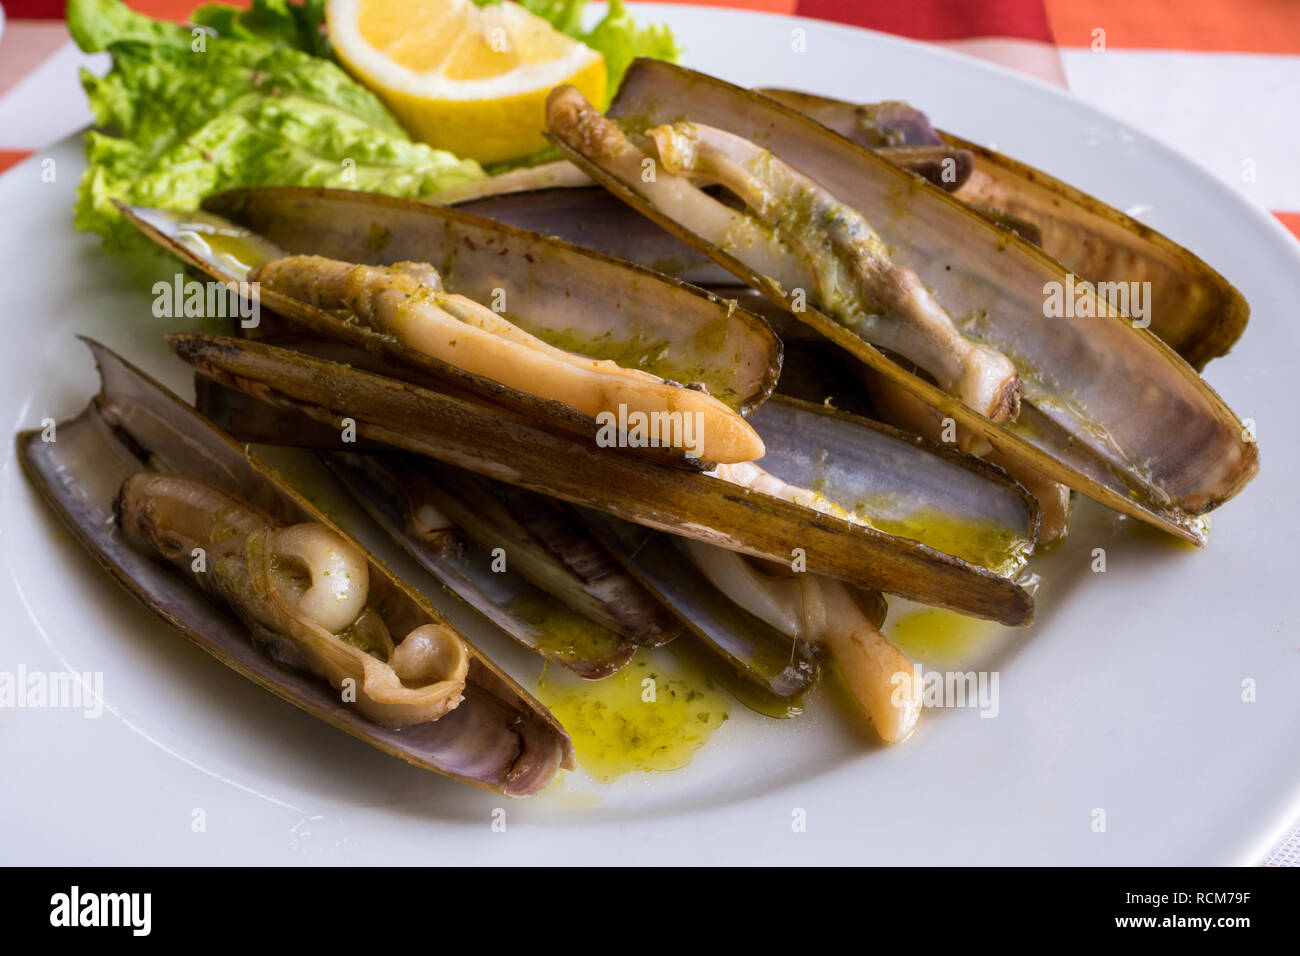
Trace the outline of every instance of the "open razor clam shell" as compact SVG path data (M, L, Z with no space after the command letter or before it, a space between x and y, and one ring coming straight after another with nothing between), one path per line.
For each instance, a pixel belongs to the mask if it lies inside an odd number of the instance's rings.
M574 766L572 745L562 728L541 705L467 642L470 664L462 703L438 720L395 729L375 724L344 704L326 681L309 673L286 669L254 645L247 629L232 613L162 563L135 550L124 542L113 520L113 501L126 477L144 470L146 457L176 473L208 481L287 522L319 522L341 534L340 529L269 470L250 460L244 450L167 390L103 346L86 339L100 371L101 389L84 411L57 426L57 441L45 442L38 430L18 433L16 453L28 477L76 537L109 572L138 599L207 652L258 685L324 721L392 755L424 768L508 795L528 795L543 789L560 769ZM418 618L445 624L429 604L353 541L369 559L371 589Z
M1015 625L1028 623L1032 616L1033 598L1011 580L932 548L765 494L754 492L711 475L673 467L545 430L528 419L403 382L256 342L192 334L167 336L174 352L204 375L266 401L341 428L345 417L354 423L357 436L453 464L493 478L646 525L760 557L788 562L792 546L804 548L809 570L975 616Z
M487 304L501 298L506 304L506 316L542 339L555 340L595 358L617 357L641 347L634 364L674 382L703 382L715 397L745 414L770 394L780 370L780 343L762 321L682 282L566 242L445 207L355 191L281 187L236 189L210 198L204 205L211 212L228 218L291 254L315 254L362 264L379 265L402 261L428 262L438 269L450 290Z
M970 175L956 191L957 197L970 203L989 206L1038 226L1045 251L1080 277L1095 284L1114 282L1151 282L1150 329L1200 371L1210 360L1226 353L1241 335L1249 319L1249 307L1239 292L1225 278L1190 251L1119 210L1031 166L940 129L936 140L969 152L975 163ZM862 134L859 105L790 90L759 90L848 138L869 146L871 142Z
M1239 420L1205 382L1165 344L1084 289L1079 295L1099 318L1053 317L1045 307L1045 289L1070 286L1066 270L1042 251L983 219L966 205L796 111L752 91L660 61L637 60L628 71L609 115L631 131L683 120L712 125L752 140L803 172L867 218L888 243L893 261L914 271L967 337L1003 352L1015 363L1025 386L1025 406L1018 422L999 426L893 360L824 313L795 301L793 293L695 234L639 196L637 182L624 181L585 154L583 137L551 132L561 151L623 200L715 258L720 264L866 363L994 446L1001 453L1112 508L1200 545L1207 534L1199 516L1231 497L1258 471L1258 450Z
M424 533L421 509L425 505L438 510L437 502L420 498L418 486L429 479L416 473L417 466L372 441L351 444L357 451L340 452L340 432L321 422L277 407L195 374L196 406L199 412L241 442L313 449L351 496L397 543L450 591L522 645L587 680L611 676L628 663L636 650L636 643L574 610L572 604L590 604L590 594L566 595L567 590L581 590L578 580L566 581L560 568L549 579L550 592L522 576L514 563L495 571L490 545L473 537L445 513L457 542L444 544ZM566 591L556 590L556 578L564 584ZM426 467L437 464L427 459L419 460ZM388 454L357 454L362 450Z
M559 240L441 206L358 192L289 187L249 187L209 198L206 212L187 213L122 206L123 214L152 240L221 282L241 282L255 265L286 255L318 255L360 264L381 265L404 261L427 262L439 270L449 290L483 303L506 303L506 317L537 337L594 359L608 358L679 383L702 383L714 397L743 414L765 401L780 373L780 341L761 319L684 282ZM526 393L421 353L363 325L266 288L248 288L263 305L314 332L382 353L460 394L527 414L560 430L591 436L600 428L594 419L563 403ZM644 455L694 468L701 465L678 449L651 448Z
M809 489L880 530L913 540L1010 578L1019 575L1035 545L1040 521L1039 504L1024 488L998 467L952 448L871 420L778 394L751 416L751 422L767 444L767 452L759 464L769 473L792 485Z

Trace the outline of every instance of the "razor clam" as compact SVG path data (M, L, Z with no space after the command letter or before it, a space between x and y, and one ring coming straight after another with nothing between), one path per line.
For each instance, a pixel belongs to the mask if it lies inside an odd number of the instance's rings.
M721 595L687 560L678 543L683 539L580 507L576 511L584 523L639 580L679 615L686 628L711 650L721 657L748 685L783 702L795 701L817 681L818 653L811 645L791 638Z
M171 563L193 585L213 596L246 626L253 641L279 663L325 678L336 690L355 691L342 699L375 724L404 727L437 720L459 706L470 659L463 643L451 627L437 621L416 625L397 641L391 629L399 620L373 596L367 559L360 549L334 530L319 522L286 523L234 494L191 475L141 471L127 477L113 503L114 521L123 539L140 553ZM149 465L167 467L150 453Z
M944 423L939 414L910 393L866 365L858 364L857 375L869 398L871 417L937 442L943 441ZM1050 480L1017 460L1007 460L994 449L981 456L1004 469L1025 487L1039 503L1042 516L1036 547L1040 548L1064 536L1068 528L1070 506L1072 494L1067 486Z
M752 688L784 704L797 701L816 681L825 649L794 627L787 627L788 618L775 619L751 601L754 589L729 586L735 575L728 574L720 586L709 576L724 566L730 571L743 556L703 543L647 529L585 509L577 509L581 516L629 569L678 613L691 632ZM874 629L883 626L886 604L878 593L852 589L854 602ZM764 697L752 701L741 698L766 713ZM816 578L825 587L826 578Z
M942 388L994 423L1016 419L1022 385L1016 369L1006 355L963 334L916 273L895 261L884 241L865 218L799 171L762 147L722 129L689 122L660 125L645 131L646 152L641 151L611 122L598 115L575 89L560 89L549 98L556 126L580 137L622 175L632 175L635 166L658 163L664 177L641 175L641 191L648 200L682 218L694 230L761 267L793 296L793 310L803 309L803 293L814 296L817 304L864 340L882 349L896 352L930 372ZM726 187L745 208L732 208L702 191L711 184Z
M912 697L916 672L910 661L879 632L885 611L880 595L849 587L820 575L797 572L791 564L754 559L698 541L665 535L587 511L583 517L637 576L681 614L691 630L753 686L784 701L799 695L815 681L818 660L826 654L835 660L849 688L886 742L896 742L909 735L919 716L919 703ZM974 509L986 508L997 497L1002 516L937 520L930 505L917 505L930 491L910 480L918 469L933 472L932 463L921 464L928 452L916 439L829 410L776 396L763 407L764 431L773 437L773 472L825 489L826 497L846 500L851 489L863 494L858 507L878 515L893 511L916 537L944 543L956 539L985 542L984 560L1005 562L1011 571L1022 567L1026 552L1005 523L1036 508L1023 490L1008 481L992 495L981 479L993 470L956 455L947 462L956 474L944 476L944 498ZM890 485L887 493L877 484L864 488L864 461L872 462L872 480Z
M473 214L562 239L604 254L620 258L699 286L726 301L736 301L741 308L763 318L786 345L797 337L820 338L812 329L794 319L788 311L749 286L737 286L735 276L710 258L643 216L599 186L581 188L553 188L489 196L458 203L457 208ZM987 219L1038 246L1042 243L1036 225L985 207L972 207Z
M124 587L205 650L253 682L345 732L412 764L502 793L525 796L546 787L558 769L574 766L571 743L562 729L538 703L458 635L454 644L467 656L462 697L457 705L438 719L397 728L376 723L343 702L324 680L300 670L287 669L253 643L248 625L164 563L129 544L114 518L114 503L126 481L195 479L201 487L170 500L169 508L212 494L234 497L276 523L322 528L347 542L366 561L371 606L392 632L405 634L425 626L449 630L440 616L421 598L270 471L249 458L240 446L212 427L176 397L102 345L87 340L101 376L101 390L81 414L57 425L57 441L43 441L41 431L21 432L15 441L18 458L33 484L77 538ZM132 518L149 517L148 501L159 500L133 486L133 502L121 506ZM159 542L166 551L175 544L164 535Z
M217 425L242 442L311 448L363 509L444 586L525 647L589 680L610 676L631 660L637 643L662 644L681 629L665 623L665 612L629 578L588 581L560 557L539 549L531 533L507 511L507 501L492 496L490 488L505 486L424 458L417 465L396 455L340 452L340 432L308 417L284 411L196 374L196 409ZM518 489L509 489L524 517L551 512L550 500ZM478 483L470 495L455 496L443 481L434 479L434 467L460 485ZM574 542L573 528L565 528L569 550L581 553L595 542ZM496 547L509 557L505 568L496 563ZM594 561L580 567L595 579ZM369 451L385 451L385 447L365 442Z
M526 418L263 343L202 335L168 335L173 351L207 377L269 402L341 428L346 418L358 437L373 440L639 523L773 560L789 560L792 546L803 549L809 570L971 614L1013 624L1027 623L1032 614L1032 598L1012 581L965 560L851 519L850 512L798 505L781 494L777 478L748 489L714 475L675 468L545 430ZM1038 513L1026 505L1019 537L1032 547Z
M1033 223L1041 232L1044 251L1082 278L1100 287L1102 283L1150 282L1149 328L1199 371L1212 359L1226 353L1245 330L1250 306L1224 277L1185 248L1119 210L1027 164L940 130L934 140L965 151L973 158L973 170L955 194L964 201L994 207L1007 214ZM860 108L851 103L784 90L761 91L849 138L872 146L856 119Z
M554 346L534 336L480 302L444 289L441 276L428 263L399 263L392 266L367 266L316 256L288 256L264 264L248 273L254 285L328 311L346 309L372 331L395 338L401 345L469 371L489 375L511 387L561 403L599 422L605 417L623 416L626 421L675 415L702 423L693 438L681 432L670 446L688 457L730 463L752 460L762 455L761 443L741 415L701 389L686 387L639 369L624 367L611 360L595 360Z
M583 188L549 189L486 197L457 204L457 208L483 217L560 238L607 255L614 256L700 286L725 301L736 301L739 307L764 319L786 346L797 338L822 338L817 332L795 319L790 312L751 287L736 285L736 277L716 262L640 214L599 186ZM973 207L987 219L1038 246L1041 238L1034 225L991 209Z
M813 574L793 572L789 567L744 556L695 541L682 540L682 545L694 566L715 587L742 608L793 640L819 646L834 660L849 689L886 743L896 743L909 736L920 716L921 701L917 696L920 674L909 659L882 634L871 618L877 596L863 595L836 580Z
M999 469L942 443L929 441L887 425L779 394L750 416L755 428L764 437L768 452L760 463L766 472L789 485L814 491L822 500L881 531L919 543L1007 577L1015 577L1023 569L1036 541L1040 517L1038 505L1026 491Z
M428 263L456 292L433 309L415 301L419 329L429 329L428 314L465 330L465 349L483 358L477 374L403 344L389 335L266 285L249 289L267 306L312 331L379 352L459 393L524 413L574 434L590 436L601 431L589 405L586 410L496 381L491 376L511 374L516 385L542 389L578 378L587 383L580 395L596 403L605 392L621 401L654 375L669 404L702 404L726 426L715 429L718 442L747 432L741 414L765 400L780 370L780 343L762 320L686 284L559 241L441 207L345 191L274 187L237 190L210 199L209 206L230 216L124 208L123 213L149 237L221 282L246 281L254 270L285 256L320 256L365 267L394 263ZM418 283L417 290L441 297L406 269L365 273L378 283ZM683 448L636 448L636 453L699 468ZM288 290L311 296L313 264L304 262L304 272L283 272ZM400 299L376 313L402 323L413 318ZM510 304L509 322L481 303ZM441 333L443 347L456 349L456 335ZM450 319L442 305L472 313ZM530 348L518 340L534 336L543 341ZM621 370L607 373L604 361L617 361ZM582 369L569 351L589 357Z
M560 150L620 198L701 249L814 328L1006 456L1113 508L1201 545L1206 531L1198 517L1237 493L1258 469L1258 449L1223 401L1165 345L1085 289L1078 290L1087 321L1048 314L1044 290L1068 286L1067 272L1040 250L988 222L950 196L923 183L803 115L761 95L663 62L640 60L629 71L609 113L631 131L688 120L740 135L780 156L856 214L867 216L898 266L912 271L967 336L1011 358L1025 385L1025 406L1016 422L997 424L891 359L846 327L770 277L783 266L724 235L700 236L722 220L722 207L689 184L660 171L653 202L645 197L649 186L626 168L647 154L567 89L551 94L550 123Z

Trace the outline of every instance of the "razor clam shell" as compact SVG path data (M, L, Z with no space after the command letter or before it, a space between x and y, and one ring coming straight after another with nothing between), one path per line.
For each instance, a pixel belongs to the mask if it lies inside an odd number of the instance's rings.
M792 546L805 548L809 570L938 606L1010 624L1027 624L1032 617L1033 599L1012 581L926 546L735 485L713 476L674 468L543 430L530 420L402 382L261 343L204 335L168 335L173 352L208 377L258 398L338 427L344 417L354 420L357 435L636 522L756 556L788 561Z
M385 446L372 442L356 442L356 449L390 454L361 454L340 451L339 431L303 415L287 411L195 374L196 407L200 413L241 442L309 448L322 452L320 459L353 498L406 551L450 591L516 641L587 680L612 676L632 658L637 645L593 620L583 622L591 631L583 652L562 646L549 638L545 628L514 609L519 602L542 609L548 620L580 615L562 596L546 592L511 568L494 572L489 548L452 522L463 547L442 550L409 529L414 504L403 485L402 472L412 466Z
M943 141L925 113L901 101L858 104L797 90L759 87L756 91L814 119L845 137L873 149L885 147L921 147L942 145Z
M1245 330L1250 308L1238 291L1225 278L1190 251L1110 205L1031 166L940 129L936 140L969 152L975 166L956 193L961 200L991 207L1034 224L1041 232L1044 251L1084 279L1095 283L1151 281L1151 330L1198 370L1227 352ZM871 146L861 135L860 107L844 101L786 90L760 90L846 137Z
M524 306L506 314L540 337L569 336L583 342L645 343L663 346L648 353L643 368L677 382L703 376L715 396L743 414L765 401L779 375L782 345L762 319L681 281L572 244L445 207L363 193L287 187L249 187L209 198L209 211L194 213L120 206L124 215L149 238L220 282L241 282L254 265L287 254L314 254L364 264L381 265L401 261L429 262L440 271L449 289L483 302L503 301ZM594 419L562 403L521 392L402 345L393 338L269 289L250 289L266 307L313 332L371 351L436 380L444 389L524 413L576 435L594 435L599 427ZM698 469L700 464L672 448L644 449L644 455Z
M196 373L194 379L196 410L205 418L240 443L248 444L281 445L326 451L337 451L340 446L340 436L337 430L325 424L300 415L288 414L282 410ZM386 446L373 442L357 441L355 451L387 451Z
M694 636L724 660L736 674L753 687L782 701L796 700L816 683L819 659L811 647L784 634L728 599L694 568L689 557L674 545L672 536L581 508L575 509L585 523L638 579L675 611Z
M890 246L895 262L915 271L966 334L1007 354L1020 369L1029 403L1035 404L1045 427L1022 414L1020 423L1000 427L898 364L823 313L807 307L797 317L932 406L990 442L998 451L1119 511L1201 545L1206 531L1197 517L1236 494L1258 470L1258 450L1235 415L1198 375L1160 340L1117 313L1094 319L1054 318L1044 315L1045 282L1066 283L1066 271L1045 253L987 221L959 201L908 174L807 117L757 93L664 62L641 59L631 65L609 115L633 129L688 119L731 131L773 151L865 215ZM704 251L778 304L790 301L787 292L651 207L623 183L587 159L576 145L554 137L561 150L620 198Z
M779 394L749 419L768 447L761 467L791 485L813 489L850 511L856 510L867 520L901 520L927 507L961 521L998 529L1008 539L1010 550L1000 557L1009 562L1026 557L1036 541L1040 518L1038 502L1018 483L998 467L952 448L874 421Z
M976 159L973 173L956 194L961 200L995 207L1012 216L1029 221L1040 229L1044 251L1082 278L1094 283L1151 282L1149 329L1183 357L1194 368L1201 371L1209 361L1227 353L1244 332L1251 309L1240 292L1219 273L1186 248L1108 204L1033 167L941 130L944 141L970 151Z
M593 185L585 188L554 188L495 195L457 203L455 207L480 216L559 238L675 277L701 287L725 301L736 301L739 307L764 319L785 345L800 337L822 337L753 287L736 285L736 276L709 257L621 201L605 188ZM1039 246L1042 238L1036 225L993 209L972 206L981 216Z
M245 626L236 617L164 564L134 550L122 540L113 519L113 501L123 480L145 467L141 456L151 452L168 469L215 484L288 522L316 521L342 533L329 519L158 383L103 346L87 339L101 375L101 390L81 414L57 425L57 442L44 442L38 429L17 434L16 451L25 473L75 536L128 591L207 652L258 685L337 728L411 764L505 794L528 795L543 789L561 768L574 767L572 745L562 728L541 705L467 642L471 661L462 703L437 721L395 729L372 723L347 706L324 680L308 673L286 669L255 647ZM370 563L371 590L409 617L443 623L436 611L362 548Z

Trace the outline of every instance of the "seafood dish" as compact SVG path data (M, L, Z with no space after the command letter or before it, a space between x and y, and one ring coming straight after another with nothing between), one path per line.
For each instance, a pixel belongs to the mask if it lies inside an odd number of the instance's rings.
M641 694L647 661L693 660L710 690L761 714L797 721L805 696L832 693L868 742L902 747L924 716L923 670L886 626L900 601L1018 629L1034 622L1037 557L1066 537L1080 496L1190 548L1208 546L1208 515L1243 489L1260 467L1254 434L1199 374L1242 335L1250 311L1237 290L1189 250L1048 174L942 130L907 102L851 103L791 89L747 88L649 56L620 65L606 105L605 74L575 54L574 70L536 98L537 160L482 171L510 149L497 143L420 194L328 182L243 182L213 189L188 205L104 193L96 213L207 296L204 326L159 330L175 364L194 376L194 402L172 393L115 351L88 339L101 383L81 413L17 436L18 457L29 480L95 561L151 611L239 674L324 722L413 765L505 795L531 796L587 762L584 695L625 686ZM310 485L272 464L286 454L355 505L346 517L320 505ZM477 647L438 607L450 600L503 642ZM378 533L423 576L404 580L361 542ZM509 672L488 655L499 647L530 654L535 673ZM378 82L369 86L396 116L428 115ZM688 709L698 747L725 715ZM399 148L470 150L471 135ZM354 77L372 68L335 42ZM243 303L216 316L223 295Z

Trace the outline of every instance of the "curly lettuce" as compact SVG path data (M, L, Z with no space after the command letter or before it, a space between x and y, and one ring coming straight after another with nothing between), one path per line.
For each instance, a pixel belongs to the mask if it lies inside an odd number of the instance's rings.
M287 0L255 0L249 8L241 9L218 3L205 4L194 11L189 18L191 23L211 29L222 37L245 40L261 40L292 47L319 57L333 58L328 39L324 31L325 13L325 0L305 0L301 3L292 3Z

